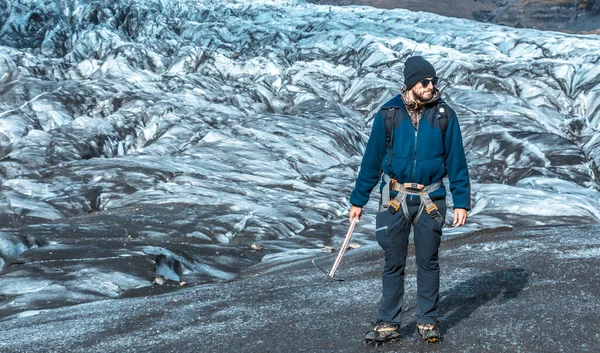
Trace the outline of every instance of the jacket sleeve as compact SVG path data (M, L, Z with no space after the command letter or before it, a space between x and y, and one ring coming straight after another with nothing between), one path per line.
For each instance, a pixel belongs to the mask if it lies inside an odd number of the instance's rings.
M381 166L386 150L386 141L385 122L382 114L378 112L375 116L370 136L366 146L359 173L355 183L355 187L350 196L350 203L354 206L362 207L368 202L371 191L379 182Z
M445 147L446 153L445 160L454 206L454 208L463 208L469 210L471 206L471 197L469 176L462 137L458 119L454 111L451 111L446 134L445 143Z

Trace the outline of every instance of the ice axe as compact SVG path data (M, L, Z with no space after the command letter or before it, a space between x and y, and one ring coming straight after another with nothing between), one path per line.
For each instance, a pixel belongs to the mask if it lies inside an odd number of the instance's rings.
M316 263L314 258L311 262L320 270L326 274L332 279L336 281L345 281L342 279L334 276L336 270L339 265L347 247L353 232L355 226L358 221L358 217L354 217L352 221L349 229L345 237L342 247L341 247L334 263L330 271L328 272Z

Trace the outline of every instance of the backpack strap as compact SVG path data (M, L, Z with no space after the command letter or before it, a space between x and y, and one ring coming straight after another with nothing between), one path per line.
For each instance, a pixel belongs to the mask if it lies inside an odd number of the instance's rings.
M437 111L435 117L439 122L442 133L442 140L445 147L445 138L448 125L448 107L445 102L441 102L436 105L436 107Z
M391 136L396 124L396 115L396 110L400 108L396 107L392 106L393 107L389 107L381 108L382 112L385 112L385 118L386 140L386 145L389 147L391 143L392 136Z
M388 161L388 166L391 165L393 149L393 145L394 131L397 123L396 114L397 110L400 109L399 107L391 106L392 107L382 108L383 111L386 111L385 116L386 141L386 146L390 151L390 155Z

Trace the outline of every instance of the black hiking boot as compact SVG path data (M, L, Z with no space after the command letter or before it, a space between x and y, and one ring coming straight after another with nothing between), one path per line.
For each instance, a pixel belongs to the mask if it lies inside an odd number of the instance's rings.
M433 324L417 324L417 329L420 336L421 336L423 340L427 341L427 343L439 343L441 339L440 334L440 332L437 326Z
M365 343L369 346L374 346L376 347L387 342L393 342L400 339L400 334L399 325L391 324L380 321L379 320L373 330L369 331L365 334Z

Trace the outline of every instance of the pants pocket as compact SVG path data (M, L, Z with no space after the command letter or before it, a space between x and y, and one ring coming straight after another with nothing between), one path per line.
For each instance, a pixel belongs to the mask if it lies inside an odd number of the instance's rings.
M390 232L396 215L392 215L389 211L385 210L380 212L376 216L376 235L388 235Z
M387 236L387 232L389 228L389 226L384 226L376 229L376 233L381 232L386 234Z

